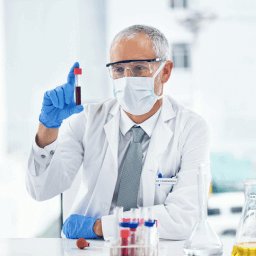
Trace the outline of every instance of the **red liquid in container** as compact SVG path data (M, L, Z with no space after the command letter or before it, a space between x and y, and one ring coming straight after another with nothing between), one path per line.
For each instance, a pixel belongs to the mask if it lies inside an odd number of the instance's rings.
M124 256L129 256L128 253L128 248L122 248L121 251L121 255ZM128 244L128 238L122 238L122 241L121 245L123 246L127 246Z
M135 232L131 232L131 239L130 243L133 244L135 244ZM135 248L131 248L131 256L135 256ZM136 232L136 229L135 230Z
M81 105L81 87L79 86L77 86L75 87L76 91L76 105Z
M121 241L121 246L127 246L128 244L128 238L130 235L130 230L122 230L120 231ZM129 256L128 252L128 248L121 248L121 256Z

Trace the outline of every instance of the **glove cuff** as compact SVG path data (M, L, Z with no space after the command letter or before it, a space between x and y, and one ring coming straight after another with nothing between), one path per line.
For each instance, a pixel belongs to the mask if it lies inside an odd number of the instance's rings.
M94 224L98 218L91 218L76 214L72 214L72 215L68 217L68 218L63 225L63 233L65 234L66 238L76 239L81 238L89 239L100 238L94 233L93 228Z
M93 227L96 221L97 219L98 221L98 218L94 218L96 219L93 219L92 226L92 238L99 238L101 237L97 236L93 230Z
M47 124L44 120L44 119L40 113L39 118L39 120L45 127L55 129L59 128L61 126L62 122L58 125L54 124Z

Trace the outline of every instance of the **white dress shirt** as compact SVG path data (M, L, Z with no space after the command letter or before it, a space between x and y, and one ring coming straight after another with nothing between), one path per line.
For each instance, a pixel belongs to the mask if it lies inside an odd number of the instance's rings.
M117 203L119 189L121 177L121 173L123 169L124 164L126 155L128 151L129 145L133 140L133 134L131 130L132 126L140 126L146 133L143 138L142 143L142 154L143 152L142 167L143 167L145 160L152 133L161 111L161 106L158 111L152 116L143 122L144 123L137 124L131 120L121 107L120 124L119 136L118 159L118 176L113 197L111 206L110 210L110 214L112 214L113 210ZM141 189L139 189L137 203L138 207L142 206L142 200Z

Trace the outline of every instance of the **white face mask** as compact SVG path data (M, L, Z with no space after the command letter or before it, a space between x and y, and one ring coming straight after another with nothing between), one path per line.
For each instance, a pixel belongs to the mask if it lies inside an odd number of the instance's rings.
M163 62L160 66L156 72L153 77L125 77L113 80L114 86L114 96L125 111L133 115L142 115L149 112L153 107L157 100L161 99L164 96L157 96L154 92L154 82L155 78L164 66L166 62Z

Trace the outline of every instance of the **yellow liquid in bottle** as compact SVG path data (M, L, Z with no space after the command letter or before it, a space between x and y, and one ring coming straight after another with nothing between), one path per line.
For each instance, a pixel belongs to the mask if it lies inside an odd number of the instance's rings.
M256 256L256 242L252 242L250 243L241 243L235 244L235 246L233 248L232 255L230 256Z

